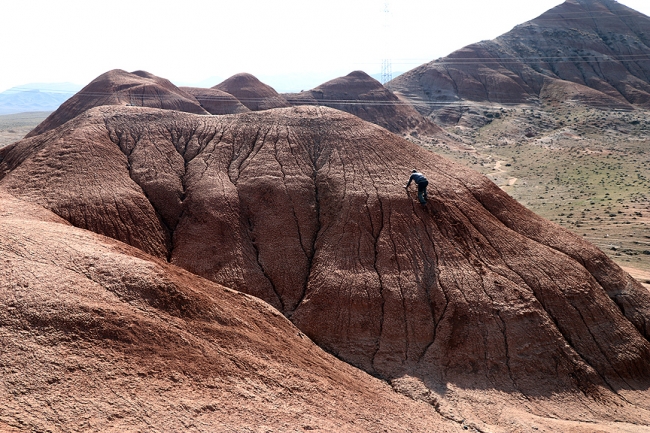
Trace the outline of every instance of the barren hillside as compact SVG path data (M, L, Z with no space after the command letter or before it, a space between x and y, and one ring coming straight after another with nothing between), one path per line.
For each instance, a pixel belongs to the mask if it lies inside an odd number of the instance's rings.
M0 431L53 431L70 432L177 431L196 432L273 430L278 431L427 431L462 432L462 424L445 419L430 406L399 395L386 384L323 352L278 312L260 300L210 282L108 238L73 227L49 211L17 199L0 190L0 259L3 265L0 271Z
M650 347L650 294L591 244L528 211L484 177L411 144L381 128L338 110L304 107L216 117L134 107L98 107L49 132L0 150L0 186L19 198L46 207L74 225L116 238L218 283L258 296L277 308L317 344L346 361L388 381L401 392L434 405L446 418L470 422L476 427L505 426L513 408L524 411L518 428L528 429L532 420L557 418L570 423L597 422L605 428L614 421L647 426ZM413 166L425 172L430 181L430 203L423 208L402 188Z

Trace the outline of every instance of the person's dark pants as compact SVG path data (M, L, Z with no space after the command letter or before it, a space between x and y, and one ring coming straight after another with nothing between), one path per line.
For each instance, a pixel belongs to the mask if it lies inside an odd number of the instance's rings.
M425 181L418 184L417 183L418 189L418 198L420 203L424 205L427 201L427 192L426 190L428 185L428 181Z

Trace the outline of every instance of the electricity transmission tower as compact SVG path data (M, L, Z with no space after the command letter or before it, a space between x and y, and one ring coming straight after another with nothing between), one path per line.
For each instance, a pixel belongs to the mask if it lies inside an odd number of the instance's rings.
M389 4L387 0L384 4L384 21L383 32L384 46L383 48L385 57L382 62L381 83L384 84L392 80L392 63L390 59L389 47L390 43L390 15Z
M384 84L392 80L392 65L390 59L384 59L382 62L381 83Z

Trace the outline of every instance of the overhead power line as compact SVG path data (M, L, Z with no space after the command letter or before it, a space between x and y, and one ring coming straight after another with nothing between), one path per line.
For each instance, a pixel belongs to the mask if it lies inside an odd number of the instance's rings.
M618 54L614 57L609 55L594 53L596 54L543 56L513 57L513 58L501 57L447 57L431 60L420 58L400 58L394 59L390 62L405 65L409 64L420 65L424 65L433 63L443 65L475 63L495 63L508 64L519 63L532 64L544 61L552 61L555 63L588 63L598 61L625 62L632 61L650 61L650 53L640 54ZM53 89L49 89L46 87L35 89L31 87L22 87L18 86L1 93L5 95L36 90L64 95L73 95L79 92ZM114 93L84 92L90 95L108 95Z

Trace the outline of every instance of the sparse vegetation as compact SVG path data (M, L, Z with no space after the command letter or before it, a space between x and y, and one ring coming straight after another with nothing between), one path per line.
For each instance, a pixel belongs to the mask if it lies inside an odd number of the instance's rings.
M30 131L47 117L51 112L30 112L28 113L23 113L7 115L0 115L0 148L12 143L21 139Z
M471 129L454 128L454 133L459 135L473 147L472 151L464 151L421 143L439 153L485 174L522 204L540 215L565 227L597 245L619 264L650 271L650 256L644 252L650 250L650 153L647 149L650 145L650 113L640 110L629 112L560 105L543 107L537 110L516 108L508 108L500 118L493 117L491 123L479 128Z

